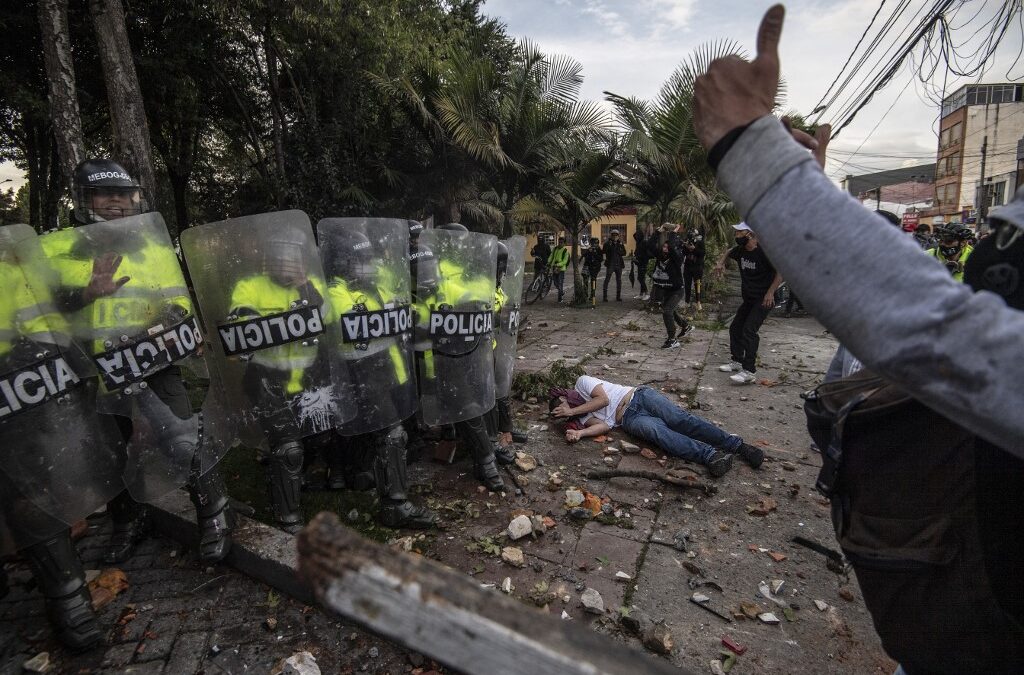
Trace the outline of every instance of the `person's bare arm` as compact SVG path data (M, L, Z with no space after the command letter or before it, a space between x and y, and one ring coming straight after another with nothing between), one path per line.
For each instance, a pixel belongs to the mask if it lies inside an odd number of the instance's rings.
M732 249L731 247L727 247L723 252L711 271L715 274L720 274L724 273L725 266L729 258L729 255Z
M762 302L762 306L771 309L774 305L774 296L783 279L780 273L776 272L775 276L771 285L766 293Z
M567 403L563 403L556 407L551 413L556 417L572 417L594 412L603 408L609 404L609 398L603 389L603 385L597 385L591 393L591 400L577 407L571 407Z
M583 429L577 430L566 430L565 437L568 442L575 442L585 437L592 437L601 435L610 431L611 427L606 423L595 418L590 418Z

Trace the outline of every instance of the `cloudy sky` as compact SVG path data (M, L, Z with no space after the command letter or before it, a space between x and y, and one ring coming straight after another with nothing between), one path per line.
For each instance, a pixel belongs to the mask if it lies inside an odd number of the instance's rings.
M568 54L581 62L584 69L583 97L600 100L604 91L653 99L661 85L696 46L715 39L732 39L753 54L757 25L770 2L746 0L487 0L484 12L502 20L514 36L534 39L546 52ZM834 176L934 161L938 108L927 100L924 85L916 84L906 66L890 85L877 94L833 143L834 157L827 170ZM787 15L780 50L783 76L788 84L788 95L784 110L812 111L840 70L878 6L878 0L795 0L786 3ZM1021 49L1021 28L1011 29L998 51L992 67L980 80L984 82L1008 81L1007 73ZM999 0L972 0L954 18L953 25L970 24L957 40L962 41L998 9ZM913 0L882 43L888 48L918 11L921 18L933 0ZM1009 77L1019 80L1024 74L1024 60L1014 66ZM949 93L968 80L952 78L945 83ZM879 17L888 17L898 2L888 0ZM936 91L942 92L944 70L932 78ZM827 110L821 121L832 121ZM867 41L877 32L879 20ZM856 157L851 154L863 143Z

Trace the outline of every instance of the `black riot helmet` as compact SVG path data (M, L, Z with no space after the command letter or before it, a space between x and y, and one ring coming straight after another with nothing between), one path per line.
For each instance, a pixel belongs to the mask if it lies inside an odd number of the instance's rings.
M339 278L350 283L370 282L374 279L375 271L373 247L368 237L360 230L348 227L332 228L332 235L327 241L321 242L326 275L330 278Z
M496 287L500 286L505 276L507 270L509 254L508 248L505 243L499 240L496 246L497 261L496 270Z
M88 159L79 163L74 171L73 180L74 219L81 224L106 221L140 214L148 210L148 206L143 197L141 187L119 163L109 159Z
M424 300L437 292L439 275L437 259L432 249L424 243L418 243L416 247L410 251L410 272L416 300Z
M446 238L438 238L439 250L435 252L438 257L448 260L461 258L464 254L462 241L469 237L469 230L464 225L457 223L448 223L435 228L440 231L446 231L450 233L450 236Z
M407 221L410 247L410 252L418 241L420 235L424 228L421 222L412 220Z
M938 237L940 251L945 257L950 258L954 257L959 253L961 245L961 241L959 237L957 228L950 226L946 226L939 229L937 233Z

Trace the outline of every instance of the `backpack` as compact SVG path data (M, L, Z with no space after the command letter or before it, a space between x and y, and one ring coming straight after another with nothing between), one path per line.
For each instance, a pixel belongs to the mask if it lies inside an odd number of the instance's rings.
M1024 672L1024 461L988 443L871 372L865 370L828 383L804 395L808 431L822 451L823 465L815 487L830 500L836 538L855 572L868 609L885 650L910 673Z

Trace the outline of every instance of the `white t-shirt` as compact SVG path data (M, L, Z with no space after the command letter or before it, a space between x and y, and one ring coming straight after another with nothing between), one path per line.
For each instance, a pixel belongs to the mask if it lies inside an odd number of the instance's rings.
M593 377L584 375L578 378L575 385L575 390L583 396L587 402L593 398L592 393L596 387L600 385L610 400L607 406L594 412L584 415L581 421L585 423L592 416L612 427L617 426L616 417L616 411L619 404L632 388L627 386L619 385Z

